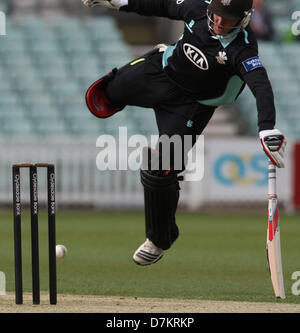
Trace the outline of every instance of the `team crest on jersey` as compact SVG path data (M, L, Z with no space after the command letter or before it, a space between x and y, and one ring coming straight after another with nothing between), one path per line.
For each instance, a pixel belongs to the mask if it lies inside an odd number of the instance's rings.
M228 59L225 51L220 51L218 56L216 56L216 58L219 64L226 65L226 62Z
M209 68L208 62L204 54L204 53L194 46L188 43L185 43L183 46L183 50L184 52L186 57L196 66L202 70L208 70Z
M221 0L221 3L225 6L229 6L230 5L232 0Z

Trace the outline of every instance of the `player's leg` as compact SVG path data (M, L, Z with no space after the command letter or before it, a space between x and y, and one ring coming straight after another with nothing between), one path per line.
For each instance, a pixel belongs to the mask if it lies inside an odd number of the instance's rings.
M127 105L132 105L150 108L169 92L158 89L157 91L152 89L156 84L156 79L155 75L147 76L153 69L148 69L153 57L159 53L158 49L154 49L139 58L134 60L118 69L116 68L92 84L87 91L86 96L86 102L89 109L94 115L100 118L107 118L120 111ZM161 65L160 66L160 72L162 72ZM159 84L159 79L157 83Z
M89 110L96 116L102 118L106 118L111 116L122 109L127 105L139 106L146 108L154 108L155 105L159 105L170 100L175 101L181 95L182 91L167 79L162 68L162 47L156 48L118 69L114 69L107 75L95 82L88 90L86 96L86 100Z
M148 167L141 171L141 181L144 187L145 218L146 232L146 241L138 248L134 254L133 259L138 265L148 265L157 262L163 255L163 251L169 249L179 235L179 232L175 216L179 198L179 194L180 188L178 178L178 174L184 170L187 152L183 141L185 136L190 135L191 148L211 118L214 112L214 108L208 108L192 102L187 110L184 114L191 117L191 119L181 115L181 111L184 106L177 106L177 115L170 111L169 106L162 106L155 109L160 138L166 135L170 138L174 135L178 135L181 139L181 144L171 144L168 150L168 156L164 156L165 151L162 150L161 140L160 139L155 149L149 149L148 160ZM175 169L172 163L177 160L182 159L181 167ZM163 168L163 161L170 160L170 168L167 169Z

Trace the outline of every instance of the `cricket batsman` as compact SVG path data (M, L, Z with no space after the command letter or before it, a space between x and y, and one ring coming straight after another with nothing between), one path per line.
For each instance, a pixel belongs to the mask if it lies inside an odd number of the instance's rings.
M132 105L154 109L158 129L159 137L178 135L182 138L186 135L191 135L194 144L213 115L216 107L235 102L247 83L256 99L257 107L259 139L268 158L279 168L284 167L284 152L286 140L279 130L274 128L276 113L272 88L266 71L258 55L258 46L254 33L249 26L253 10L253 0L80 0L88 7L99 5L126 12L135 12L140 15L164 17L175 20L182 20L185 24L183 34L177 42L171 45L160 44L152 50L132 62L112 71L91 85L86 94L87 106L94 115L100 118L107 118L120 111L127 105ZM141 169L141 182L144 188L145 218L146 241L134 252L133 259L136 264L144 266L157 262L176 240L179 234L175 218L179 195L179 173L185 169L177 170L172 165L168 169L159 167L154 170L150 167ZM159 147L148 147L149 158L160 162L164 157ZM280 146L273 147L264 143L273 138L280 139ZM175 148L170 155L171 163L174 158Z

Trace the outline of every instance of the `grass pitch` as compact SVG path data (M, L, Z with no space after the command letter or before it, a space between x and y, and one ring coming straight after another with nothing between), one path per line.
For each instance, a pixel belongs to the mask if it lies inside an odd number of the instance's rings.
M132 256L137 247L144 241L144 213L125 213L90 211L59 211L57 215L57 244L64 244L68 250L67 257L57 260L58 284L58 293L64 294L170 298L262 302L300 303L300 296L296 296L291 293L291 287L295 281L290 278L294 271L300 271L300 244L299 240L300 228L300 215L289 216L281 215L281 240L285 285L287 297L285 300L275 300L267 265L265 244L266 240L266 216L255 214L177 214L177 220L180 230L180 236L171 249L167 251L162 259L154 265L143 267L135 265L132 260ZM6 274L6 291L14 291L13 231L12 211L0 211L0 218L0 270ZM31 291L31 270L30 225L29 214L25 212L22 222L24 291ZM47 217L45 212L40 213L40 253L41 291L48 291Z

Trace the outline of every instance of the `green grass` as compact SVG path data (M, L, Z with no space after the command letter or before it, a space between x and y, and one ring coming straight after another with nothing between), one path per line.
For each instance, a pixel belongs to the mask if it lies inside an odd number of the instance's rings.
M75 212L59 212L57 216L57 244L64 244L69 251L64 259L57 259L58 275L58 293L83 294L116 295L140 297L152 297L250 301L300 303L300 296L291 295L291 276L294 271L300 270L300 244L299 240L300 216L281 216L281 234L285 284L287 296L286 300L278 300L274 298L266 260L266 219L265 215L237 214L178 214L177 219L180 230L180 237L170 250L166 252L162 260L152 266L142 267L135 265L132 260L132 255L135 250L144 240L144 218L142 213L113 213L73 211ZM0 271L6 272L7 290L14 291L13 232L12 216L10 211L0 211ZM40 242L41 290L48 290L47 222L45 212L40 214ZM23 248L24 290L31 291L30 241L29 214L23 217Z

